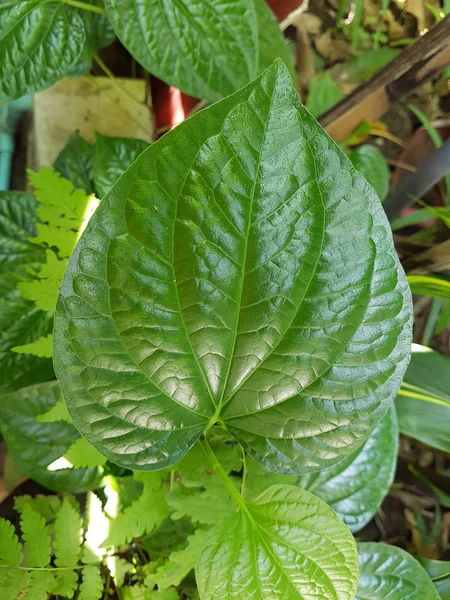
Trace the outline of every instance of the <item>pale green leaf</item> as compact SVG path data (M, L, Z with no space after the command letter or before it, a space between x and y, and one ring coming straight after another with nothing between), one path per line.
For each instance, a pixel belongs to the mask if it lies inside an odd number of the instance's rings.
M134 574L136 571L136 567L131 563L120 557L114 555L106 557L106 563L109 570L113 579L115 586L120 588L123 585L126 574Z
M110 521L103 511L102 504L99 498L91 491L89 491L87 497L86 514L87 524L85 536L85 540L83 546L82 559L84 564L98 563L106 553L106 550L100 546L107 536L110 528Z
M240 511L231 518L208 532L199 560L196 574L201 600L255 599L279 600L290 599L319 598L323 600L353 600L357 584L357 559L356 544L349 530L326 504L311 494L294 486L276 485L268 489L252 504L247 505L248 512Z
M15 569L7 570L0 569L0 591L2 600L21 600L23 591L27 589L30 578L30 574L28 571Z
M65 454L64 457L75 467L80 467L91 468L104 465L106 461L106 458L84 438L78 438Z
M57 514L54 526L54 537L53 546L55 553L55 563L57 567L76 566L80 558L82 534L82 520L79 513L79 508L77 504L75 506L65 497L63 499L61 507Z
M14 526L8 521L0 517L0 565L17 566L21 564L23 557L22 548L15 532Z
M105 6L116 35L131 54L149 72L186 93L210 101L215 101L233 92L257 75L258 64L258 28L253 0L212 0L197 2L193 0L169 0L163 3L156 0L144 3L137 0L105 0Z
M21 514L26 504L30 504L32 508L42 516L47 524L51 521L54 521L61 505L61 500L56 496L38 494L37 496L32 497L28 495L22 495L14 497L14 508Z
M150 532L161 524L164 519L168 516L168 509L163 489L161 489L161 476L151 473L141 475L144 485L143 491L140 497L136 500L115 518L111 522L109 534L106 540L103 542L102 547L119 546L132 541L133 539Z
M72 421L65 402L64 399L61 399L47 412L45 414L39 415L35 418L39 422L51 422L64 421L70 424Z
M399 388L410 354L412 309L409 289L395 251L389 225L374 191L300 103L285 65L279 60L259 78L232 96L194 115L143 152L107 194L72 254L63 282L55 318L55 368L74 422L85 437L113 462L132 469L159 470L175 464L216 421L266 468L290 474L319 470L341 460L365 441L391 404Z
M50 561L50 537L48 529L45 523L45 519L27 503L21 512L21 517L20 524L24 541L25 559L26 565L30 567L46 567Z
M82 570L82 580L79 589L78 600L101 600L103 596L103 582L100 570L98 566L89 565L84 567Z
M440 600L430 578L424 569L414 557L402 549L389 545L377 543L360 543L358 547L359 568L360 572L358 590L355 600L436 600Z
M180 551L172 552L164 564L153 574L148 575L145 580L146 585L150 588L156 585L161 591L172 586L179 586L182 580L196 567L200 553L208 536L208 532L198 529L193 536L189 536L187 546Z
M46 337L42 336L34 342L20 346L17 346L11 349L14 352L31 354L35 356L51 358L53 354L53 335L49 333Z
M20 596L20 600L48 600L48 596L53 590L55 586L55 581L54 574L50 571L31 571L30 574L28 585L24 594Z
M229 517L236 509L236 503L224 488L223 484L216 474L209 475L211 481L206 482L207 487L204 491L194 492L187 490L181 485L176 485L171 493L167 495L167 501L171 514L171 518L175 520L187 517L191 519L193 523L206 524L212 525L221 521Z

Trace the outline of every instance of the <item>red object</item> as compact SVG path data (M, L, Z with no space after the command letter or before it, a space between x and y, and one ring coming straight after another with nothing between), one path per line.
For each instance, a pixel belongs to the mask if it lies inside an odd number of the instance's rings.
M153 77L151 78L151 87L153 102L153 109L156 128L159 133L158 137L174 127L184 120L192 111L194 107L198 104L199 100L186 95L179 90ZM283 21L290 13L301 5L304 0L266 0L279 22Z

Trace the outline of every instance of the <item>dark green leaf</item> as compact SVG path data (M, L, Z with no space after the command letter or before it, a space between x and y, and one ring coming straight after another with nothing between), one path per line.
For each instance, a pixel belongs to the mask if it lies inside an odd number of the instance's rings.
M16 2L0 0L0 104L29 93L43 89L51 85L67 73L80 57L86 42L86 34L83 21L78 12L59 0L43 2L39 0L27 0Z
M95 149L94 145L87 142L80 135L79 131L75 131L69 139L65 147L58 156L53 165L54 169L63 177L69 180L76 189L82 189L88 193L94 193L94 189L93 176L92 172L93 166L93 160Z
M97 133L96 138L95 152L93 164L93 175L95 186L100 198L104 196L121 175L126 171L132 162L148 147L148 143L139 139L112 137L104 136Z
M137 0L105 0L106 9L117 36L128 50L145 69L164 81L179 88L184 92L209 101L215 101L233 92L256 76L258 64L258 31L256 13L253 0L167 0L163 2L152 0L144 3Z
M77 493L96 488L100 482L99 469L58 468L56 464L51 471L48 467L63 456L69 448L80 436L73 425L64 421L50 422L39 422L35 418L49 411L61 398L59 384L55 381L23 388L18 391L3 395L0 406L0 426L10 453L22 471L43 485L53 490L61 490Z
M358 82L368 78L378 70L393 60L398 54L400 51L392 48L381 48L370 51L363 52L345 64L345 70L348 77L351 82Z
M364 177L376 192L380 200L383 202L389 190L390 177L390 173L383 155L374 145L363 145L354 150L349 154L349 158L354 166Z
M360 572L358 590L355 600L440 600L431 580L424 569L414 557L400 548L380 543L362 543L358 545L359 568Z
M404 381L395 401L400 431L405 434L435 448L450 452L450 359L441 355L427 347L413 344L412 349L411 362L405 375Z
M22 298L17 286L18 281L29 278L34 270L32 266L45 261L45 252L28 240L30 236L36 235L36 214L37 202L32 196L19 192L0 192L0 392L10 391L35 382L44 381L54 377L51 361L33 356L29 354L21 355L10 351L14 347L30 343L42 336L46 336L52 330L52 320L48 314L36 308L35 304Z
M442 600L450 600L450 561L441 561L418 557L419 561L425 569L432 580L435 587L441 599Z
M248 600L258 598L270 600L317 598L324 600L353 600L357 583L356 545L348 529L326 504L308 492L292 486L276 485L268 489L252 504L247 505L248 511L240 511L228 520L212 529L207 536L199 559L196 574L201 600L230 599Z
M394 478L397 458L398 434L397 420L392 407L368 439L360 448L338 463L322 471L305 475L299 480L298 485L311 492L326 502L348 526L352 532L356 532L363 528L373 517L384 499Z
M344 96L332 79L328 72L324 72L312 77L309 83L308 90L308 94L306 102L306 107L314 116L318 116L330 108L340 100Z
M377 196L340 150L300 104L285 66L280 60L261 77L235 95L193 116L147 149L112 188L95 213L69 261L57 309L55 335L55 366L74 422L87 439L112 461L138 470L162 469L178 461L209 426L220 420L241 445L267 468L291 474L320 469L339 461L362 444L390 406L400 384L410 354L411 310L409 290L393 246L389 226Z

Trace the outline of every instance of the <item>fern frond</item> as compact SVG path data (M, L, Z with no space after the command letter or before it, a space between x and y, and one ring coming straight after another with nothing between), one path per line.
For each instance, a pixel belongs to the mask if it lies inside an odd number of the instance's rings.
M151 589L157 584L159 590L164 590L172 586L177 587L186 576L195 568L200 551L204 543L208 531L202 530L197 530L194 535L188 538L188 545L182 550L172 553L164 564L153 574L148 575L145 580L145 585Z
M142 473L134 477L144 482L144 488L140 497L136 500L113 520L111 522L110 531L107 539L103 542L102 547L119 546L152 531L156 527L168 516L168 508L164 493L161 487L161 475L156 473Z
M25 570L13 569L8 570L0 569L0 597L3 600L16 600L19 598L22 600L22 594L28 587L31 576L29 572Z
M78 600L101 600L103 595L103 583L100 568L97 566L90 565L83 568L82 573L82 581L79 590Z
M61 505L61 501L56 495L46 496L40 494L32 498L30 495L16 496L14 500L14 508L20 513L22 513L24 506L28 504L45 519L46 523L54 520Z
M171 518L175 520L185 517L190 518L193 523L212 525L226 519L234 513L236 509L236 503L232 496L226 492L223 485L215 475L210 477L207 488L202 491L194 492L189 488L176 484L171 492L167 494L167 500L171 514Z
M67 406L64 399L61 399L47 412L41 415L37 416L36 420L39 422L50 422L63 421L67 422L72 423L72 420L68 411Z
M30 503L25 503L21 515L21 520L20 522L23 536L26 559L26 565L30 567L46 567L50 561L50 538L48 530L45 523L45 519L36 511L32 507Z
M119 557L114 555L106 557L106 564L110 572L116 587L120 588L124 584L125 575L135 573L136 569L134 565Z
M53 589L53 593L58 596L62 596L65 598L72 598L78 585L78 580L79 576L78 571L68 569L68 570L54 570L55 584Z
M8 521L0 517L0 565L19 566L23 559L22 548L14 529L13 525Z
M55 583L54 574L50 571L30 571L28 585L25 592L20 596L20 600L47 600L49 594L53 591Z
M18 346L11 348L11 351L18 353L24 353L31 354L35 356L42 357L51 358L53 354L53 334L49 334L46 336L42 336L33 342L24 345Z
M81 468L91 468L99 466L103 466L106 462L106 457L102 454L84 438L79 438L69 449L64 456L74 467Z

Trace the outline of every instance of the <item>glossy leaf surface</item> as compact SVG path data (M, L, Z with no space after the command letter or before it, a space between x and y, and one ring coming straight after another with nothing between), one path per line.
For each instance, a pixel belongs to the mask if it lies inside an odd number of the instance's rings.
M431 580L424 569L414 557L405 551L397 547L379 543L358 543L359 581L358 589L355 600L416 600L420 599L433 600L440 600Z
M254 502L248 505L248 513L238 512L230 519L212 529L206 538L196 571L196 578L202 600L228 599L295 600L353 600L357 583L357 562L355 542L346 526L341 522L327 505L311 494L292 486L277 485L269 488Z
M373 517L384 499L394 478L397 458L398 430L395 410L391 408L364 444L354 452L337 464L318 472L305 475L298 480L298 485L311 492L327 503L348 526L352 532L356 532L363 528Z
M75 189L81 189L88 193L95 193L92 170L93 166L92 164L95 151L95 146L84 140L80 135L79 131L73 132L64 148L58 156L53 165L54 169L63 177L71 182Z
M410 354L411 312L409 291L394 250L389 227L377 196L300 103L285 66L279 61L257 80L236 94L192 117L145 151L104 198L73 253L61 289L56 316L54 364L74 421L85 437L114 462L136 469L161 469L178 461L208 427L219 419L248 452L269 469L294 474L333 465L361 445L384 415L399 387Z
M128 138L111 137L102 135L97 132L96 139L95 152L93 162L93 174L95 185L99 198L103 197L117 180L126 170L133 161L147 148L149 144L143 140Z
M0 3L0 104L21 96L50 86L67 73L81 55L86 41L86 34L83 21L77 11L60 1L43 2L39 0L30 0L16 3L3 0Z
M256 76L258 64L258 32L256 15L253 0L169 0L162 2L155 0L144 2L137 0L106 0L105 5L117 36L128 50L145 69L164 81L179 88L184 92L209 101L215 101L233 92Z
M407 370L400 390L395 401L400 431L405 434L426 444L446 452L450 452L450 359L427 347L414 344L412 346L411 362Z
M450 561L441 561L424 558L419 558L419 561L425 569L432 580L441 600L450 600Z
M62 399L57 381L52 381L23 388L15 392L2 395L0 407L0 426L9 451L14 460L23 472L46 487L56 491L62 490L74 493L80 493L98 486L101 478L97 468L86 469L82 468L58 468L57 462L81 436L73 425L64 421L42 422L36 418L46 413ZM50 470L48 467L54 463Z

